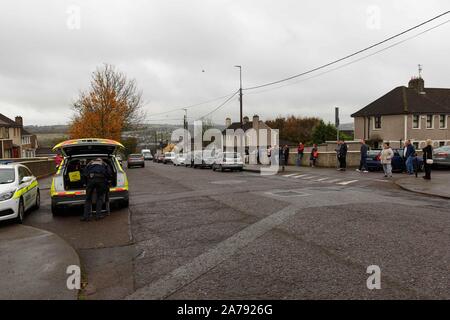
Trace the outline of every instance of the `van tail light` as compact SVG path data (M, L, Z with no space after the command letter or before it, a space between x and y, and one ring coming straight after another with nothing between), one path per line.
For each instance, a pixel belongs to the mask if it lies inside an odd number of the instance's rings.
M442 152L436 154L439 156L442 157L448 157L448 153Z
M377 155L376 158L377 161L380 161L381 159L380 155Z

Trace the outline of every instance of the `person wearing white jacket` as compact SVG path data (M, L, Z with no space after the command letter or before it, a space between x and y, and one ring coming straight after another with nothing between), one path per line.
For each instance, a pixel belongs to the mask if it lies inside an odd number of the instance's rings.
M394 157L394 153L390 146L389 142L385 142L383 145L383 149L380 156L385 176L386 177L392 177L392 164L391 166L393 155Z

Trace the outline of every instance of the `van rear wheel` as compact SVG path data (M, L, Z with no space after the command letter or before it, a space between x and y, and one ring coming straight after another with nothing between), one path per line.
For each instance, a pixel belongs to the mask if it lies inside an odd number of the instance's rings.
M52 203L51 206L51 211L53 216L57 216L61 215L64 210L64 209L59 206L55 205L57 204Z

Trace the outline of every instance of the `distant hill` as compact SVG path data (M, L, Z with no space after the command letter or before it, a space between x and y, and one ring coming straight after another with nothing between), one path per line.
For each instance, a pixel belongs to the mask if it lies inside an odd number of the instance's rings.
M42 126L30 125L28 126L24 126L25 129L31 133L35 134L42 133L56 133L67 134L68 132L69 126L67 125L58 125Z

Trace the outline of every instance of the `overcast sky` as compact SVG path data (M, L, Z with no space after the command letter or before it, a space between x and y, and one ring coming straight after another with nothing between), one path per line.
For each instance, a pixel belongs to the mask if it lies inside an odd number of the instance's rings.
M0 7L0 112L10 117L22 114L25 124L47 125L68 123L72 112L70 105L80 91L88 88L91 72L104 63L109 63L136 80L145 100L145 109L152 123L158 122L179 123L183 115L184 111L151 117L155 113L201 102L231 93L239 88L239 71L233 65L242 65L244 87L274 81L312 68L362 48L430 18L450 8L448 0L417 1L413 0L381 1L350 0L346 1L252 0L195 0L163 1L125 0L121 1L77 0L70 1L56 0L2 0ZM423 76L427 87L450 87L450 23L391 49L333 72L270 91L253 90L244 92L244 115L258 114L264 120L280 115L317 116L333 120L335 105L341 108L342 122L351 121L350 114L397 86L406 85L411 76L417 75L417 64L423 64ZM238 122L239 102L236 98L212 115L212 121L222 124L227 116ZM221 100L190 109L187 114L192 121L215 108ZM431 26L450 19L449 15L429 25Z

